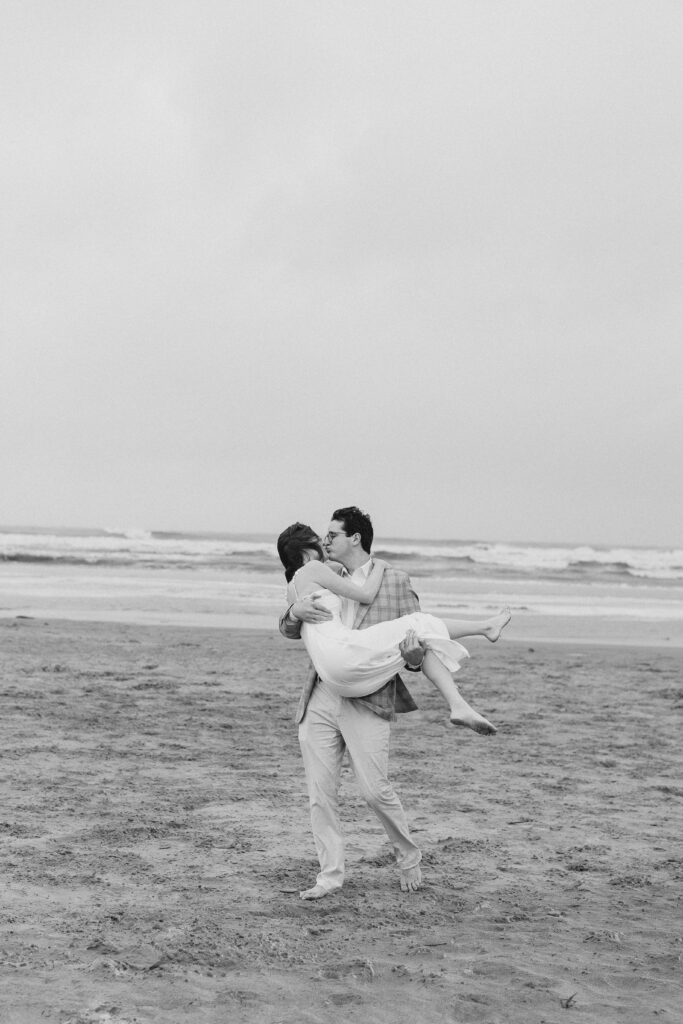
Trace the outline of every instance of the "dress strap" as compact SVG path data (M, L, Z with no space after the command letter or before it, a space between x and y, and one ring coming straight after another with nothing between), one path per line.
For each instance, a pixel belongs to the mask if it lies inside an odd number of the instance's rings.
M290 587L295 600L298 600L298 592L293 576L288 585L289 589Z

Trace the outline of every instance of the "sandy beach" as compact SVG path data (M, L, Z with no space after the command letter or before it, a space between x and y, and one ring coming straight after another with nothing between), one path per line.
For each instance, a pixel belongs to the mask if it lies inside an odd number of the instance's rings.
M360 798L347 768L343 788L349 871L344 891L317 903L300 902L297 892L314 880L316 866L293 713L307 661L301 644L284 641L276 632L11 618L0 621L2 673L2 868L4 881L0 938L1 1017L8 1024L174 1024L451 1021L467 1024L553 1024L570 1020L607 1024L680 1019L682 930L681 648L470 641L472 658L457 678L465 695L500 727L491 740L452 728L426 679L411 685L421 710L402 718L393 730L392 775L424 853L425 888L409 897L400 893L383 832Z

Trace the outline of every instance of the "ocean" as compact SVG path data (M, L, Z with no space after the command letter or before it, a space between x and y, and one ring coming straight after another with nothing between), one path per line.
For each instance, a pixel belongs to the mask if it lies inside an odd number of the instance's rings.
M110 529L48 529L0 527L0 615L151 623L276 628L278 616L285 606L285 585L273 536L254 534L165 532ZM445 616L480 617L507 603L514 613L509 638L522 640L547 639L683 645L683 549L394 538L376 538L374 552L410 574L424 610Z

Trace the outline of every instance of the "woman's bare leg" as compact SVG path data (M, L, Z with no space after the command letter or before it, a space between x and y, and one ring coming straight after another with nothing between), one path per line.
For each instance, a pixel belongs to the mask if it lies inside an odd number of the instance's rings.
M485 735L493 735L498 731L491 723L472 708L463 698L454 682L450 672L434 652L428 649L425 654L421 669L425 675L442 694L450 709L450 719L453 724L467 727L480 734Z
M448 629L450 638L455 640L470 636L483 636L492 642L497 641L503 629L511 619L511 612L509 607L505 607L496 615L484 620L444 619L443 620Z

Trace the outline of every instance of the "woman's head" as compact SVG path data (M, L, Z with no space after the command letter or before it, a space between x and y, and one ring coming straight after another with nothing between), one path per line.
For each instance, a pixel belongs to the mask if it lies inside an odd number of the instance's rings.
M297 522L293 524L283 531L278 538L277 543L278 554L285 569L285 579L289 582L296 571L308 561L312 552L316 553L319 559L324 559L320 537L311 527Z

